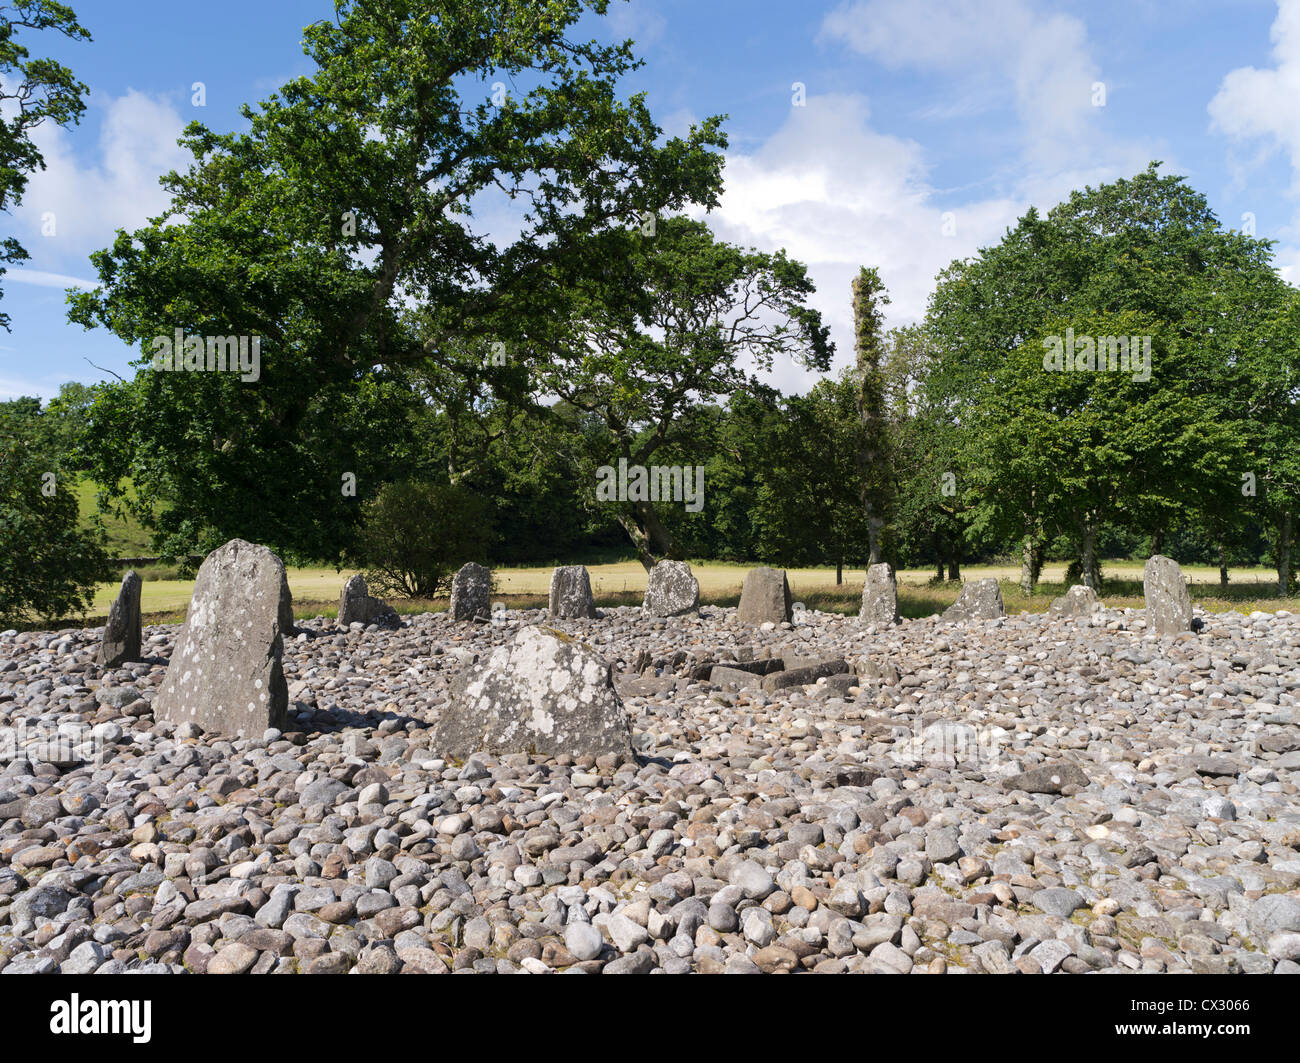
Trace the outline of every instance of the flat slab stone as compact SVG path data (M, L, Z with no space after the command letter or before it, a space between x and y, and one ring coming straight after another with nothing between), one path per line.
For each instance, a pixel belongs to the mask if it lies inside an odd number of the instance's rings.
M453 678L451 703L445 708L431 738L430 747L443 756L465 757L472 753L526 753L539 756L616 754L632 758L631 733L627 713L614 687L610 665L586 645L554 629L531 626L520 630L509 644L496 647L486 658L462 670Z
M283 562L268 548L235 539L209 554L200 567L183 629L153 706L156 719L195 723L206 731L229 735L261 736L268 728L284 728L288 698L282 667L282 621L288 589Z
M965 583L956 602L941 615L944 621L966 621L995 619L1005 616L1005 610L998 583L994 578L986 578Z

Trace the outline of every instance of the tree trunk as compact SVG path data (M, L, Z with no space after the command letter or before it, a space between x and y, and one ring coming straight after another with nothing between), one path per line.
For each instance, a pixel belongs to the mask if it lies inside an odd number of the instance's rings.
M936 563L936 572L935 579L940 582L945 581L946 568L944 560L941 557Z
M1165 533L1163 529L1159 529L1154 533L1152 537L1151 554L1162 554L1164 541L1165 537Z
M1041 548L1035 534L1029 533L1024 537L1022 551L1022 560L1020 585L1022 593L1027 597L1031 597L1034 593L1041 569Z
M1280 516L1278 522L1278 537L1276 559L1278 582L1278 597L1286 597L1289 591L1291 566L1290 561L1290 553L1293 513L1289 510L1285 510Z
M961 582L960 565L960 560L954 555L950 555L948 563L948 580L951 582Z
M881 529L884 522L877 517L870 515L870 506L868 506L867 529L868 527L869 551L868 567L881 562Z
M1218 558L1220 583L1222 587L1227 587L1229 583L1228 569L1227 564L1227 553L1225 544L1221 538L1218 543Z
M838 557L836 563L836 586L842 585L843 581L843 561L842 557Z

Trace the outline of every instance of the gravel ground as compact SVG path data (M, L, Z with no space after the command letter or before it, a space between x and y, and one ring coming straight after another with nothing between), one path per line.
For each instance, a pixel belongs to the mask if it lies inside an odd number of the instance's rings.
M291 730L236 742L154 722L151 711L179 626L145 628L145 662L102 673L93 663L98 630L0 634L0 971L19 972L898 972L1300 972L1300 616L1204 614L1205 630L1160 643L1145 634L1140 612L1108 610L1084 621L1025 614L966 626L921 619L879 632L843 616L803 610L795 627L740 628L731 609L705 607L699 617L651 620L632 607L553 625L586 641L611 662L632 724L637 760L475 756L451 763L428 745L456 668L545 614L509 611L492 624L452 624L443 613L407 618L397 631L307 620L285 646ZM856 671L777 690L700 680L709 663L772 657L797 665L842 658Z

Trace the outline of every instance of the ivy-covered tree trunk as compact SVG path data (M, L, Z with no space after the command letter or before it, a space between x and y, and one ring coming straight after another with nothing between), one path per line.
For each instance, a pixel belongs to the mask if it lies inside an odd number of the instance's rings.
M1026 597L1032 597L1041 574L1044 547L1039 529L1032 528L1024 537L1022 544L1022 559L1020 584L1022 592Z
M889 494L892 478L886 413L884 376L882 371L883 339L883 308L890 300L875 268L863 267L852 285L855 326L855 351L858 380L857 408L861 433L858 457L862 505L867 527L869 553L868 566L882 561L882 540L890 503Z
M1089 516L1083 521L1080 565L1081 563L1081 577L1085 586L1100 592L1100 567L1098 563L1096 551L1096 539L1098 524L1096 516Z
M1277 525L1276 569L1278 580L1277 587L1279 597L1284 597L1289 593L1291 571L1290 550L1293 531L1293 512L1288 509L1279 514Z

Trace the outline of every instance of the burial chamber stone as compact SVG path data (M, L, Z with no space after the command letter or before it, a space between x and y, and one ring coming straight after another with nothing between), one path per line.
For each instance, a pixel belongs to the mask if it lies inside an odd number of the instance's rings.
M1005 616L1005 611L998 583L994 578L985 578L964 584L957 600L942 615L942 619L948 621L964 621L994 619Z

